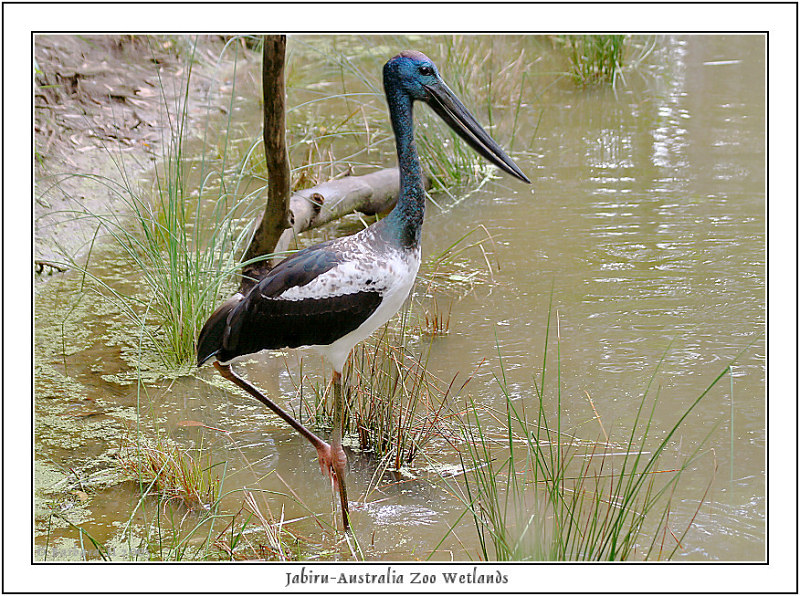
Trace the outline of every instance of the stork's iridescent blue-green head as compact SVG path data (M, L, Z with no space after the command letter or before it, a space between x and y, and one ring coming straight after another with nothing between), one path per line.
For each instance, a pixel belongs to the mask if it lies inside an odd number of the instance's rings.
M384 85L392 114L392 121L396 137L400 140L401 135L410 133L412 127L410 121L396 122L396 112L402 112L398 103L405 104L401 96L405 95L410 101L419 100L426 103L466 142L483 157L504 171L524 182L530 183L529 179L480 125L463 104L443 81L434 63L423 53L416 51L403 51L385 64L383 72ZM410 117L410 105L408 105L408 114Z

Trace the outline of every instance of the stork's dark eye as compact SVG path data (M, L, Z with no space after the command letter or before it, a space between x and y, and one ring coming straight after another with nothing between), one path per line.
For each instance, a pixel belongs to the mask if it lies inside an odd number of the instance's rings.
M419 69L419 73L424 76L432 76L434 73L434 69L429 66L420 66Z

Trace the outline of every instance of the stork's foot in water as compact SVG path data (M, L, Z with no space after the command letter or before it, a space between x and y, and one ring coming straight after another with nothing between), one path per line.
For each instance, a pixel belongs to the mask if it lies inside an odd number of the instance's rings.
M346 478L347 458L341 444L330 445L323 442L320 444L315 445L321 470L324 476L330 479L334 488L339 492L342 512L343 525L345 530L349 530L349 511L346 487Z

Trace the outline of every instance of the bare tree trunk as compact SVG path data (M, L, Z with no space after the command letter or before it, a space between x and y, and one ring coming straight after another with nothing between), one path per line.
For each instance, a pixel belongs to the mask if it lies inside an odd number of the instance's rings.
M266 208L259 221L253 238L243 258L245 261L272 252L284 230L291 226L291 213L289 208L290 186L290 169L285 136L285 101L286 95L284 77L286 42L286 35L264 35L262 66L263 116L264 121L263 140L268 176L268 188ZM270 268L269 261L262 261L257 264L245 267L242 272L241 291L252 285L252 279L261 279Z

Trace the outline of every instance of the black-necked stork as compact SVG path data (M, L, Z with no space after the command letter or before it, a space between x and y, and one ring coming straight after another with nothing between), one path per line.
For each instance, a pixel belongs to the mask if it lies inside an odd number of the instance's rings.
M295 253L276 266L245 295L237 294L220 306L203 327L198 342L198 366L215 356L215 366L222 375L269 407L316 447L322 471L339 490L344 528L349 528L348 502L345 482L346 456L341 444L345 406L342 400L341 373L346 360L353 347L387 322L399 309L409 295L420 264L420 237L425 207L425 195L420 164L414 139L412 109L415 100L424 101L479 154L520 181L531 182L485 131L443 81L432 61L419 51L404 51L388 61L383 68L383 81L396 143L400 174L400 188L396 206L388 216L354 235L324 242ZM255 388L231 370L230 363L234 358L267 349L294 348L302 346L313 347L333 365L334 421L330 445L316 436Z

